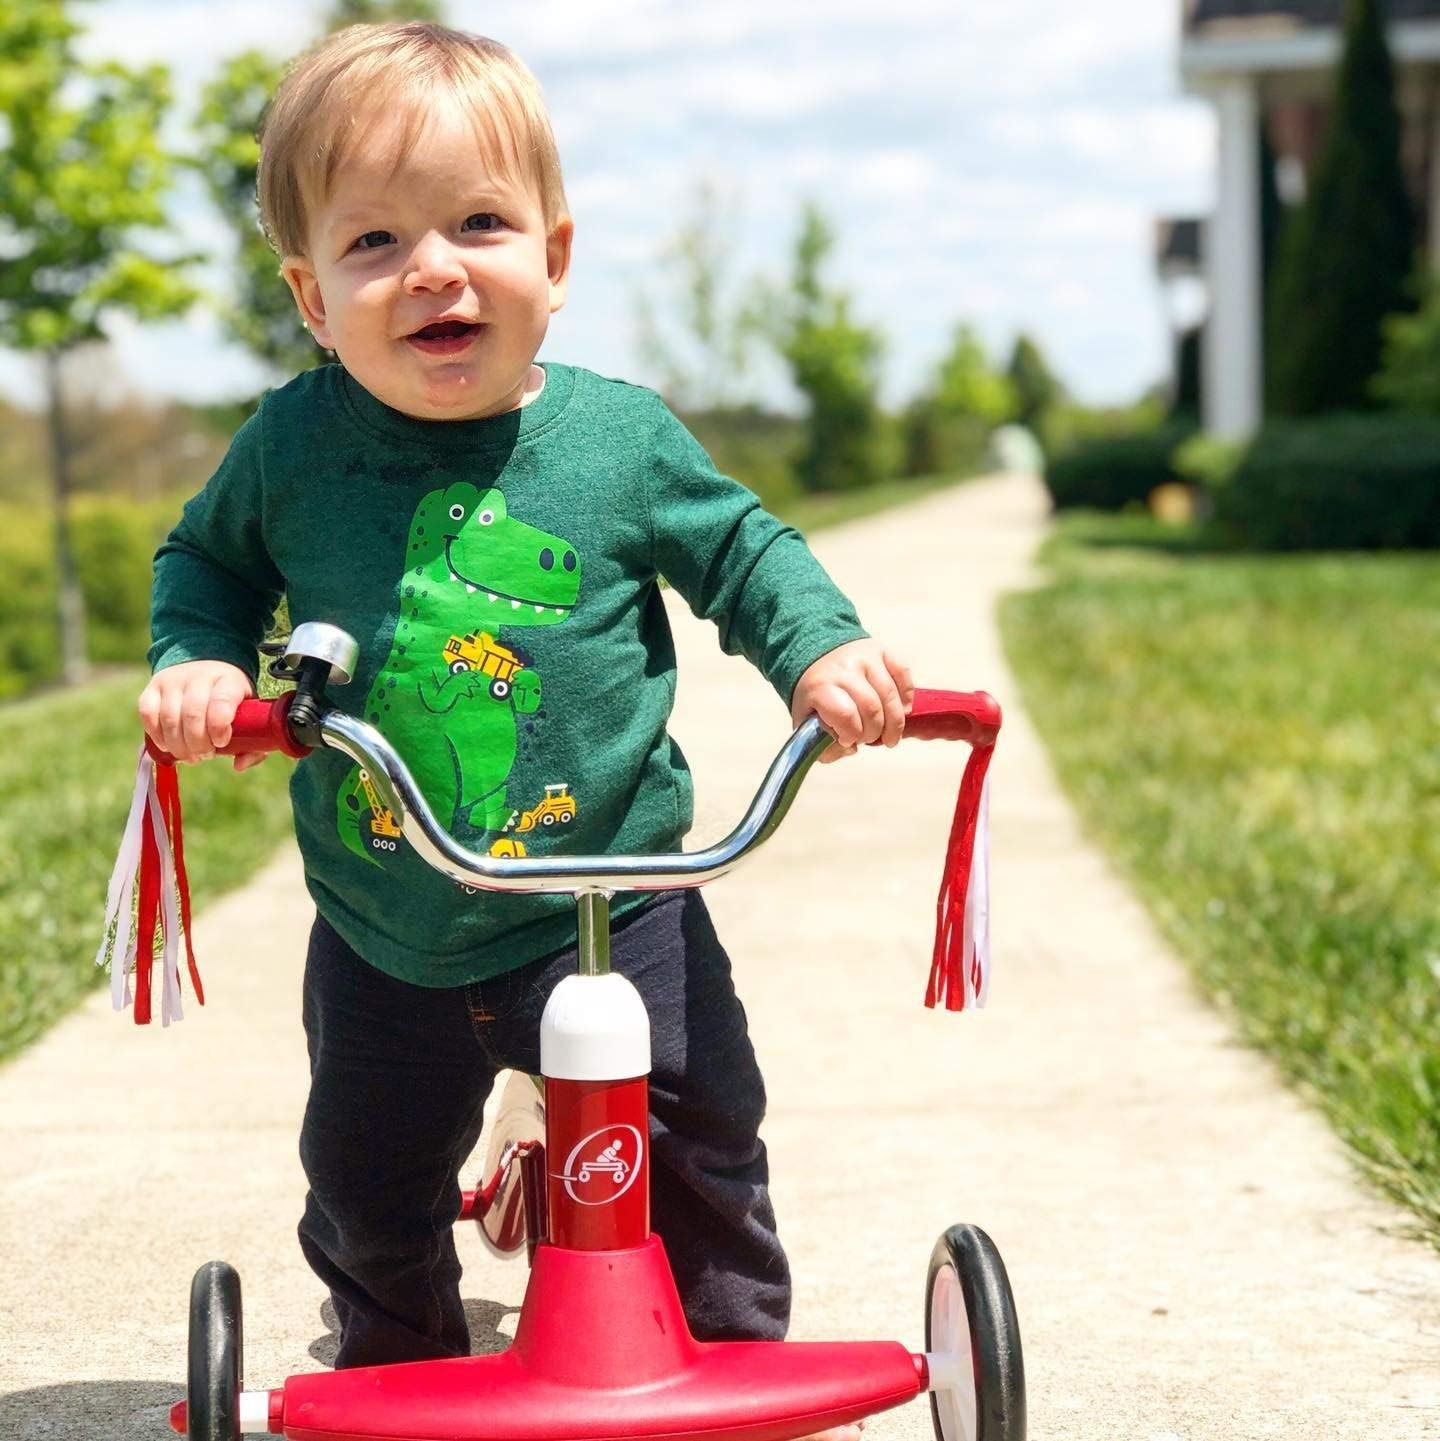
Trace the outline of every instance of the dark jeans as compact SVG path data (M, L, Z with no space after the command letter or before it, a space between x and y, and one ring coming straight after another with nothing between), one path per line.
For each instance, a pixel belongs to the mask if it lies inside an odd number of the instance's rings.
M402 982L368 965L317 915L307 956L303 1011L313 1077L299 1147L310 1190L298 1234L305 1257L331 1291L341 1331L337 1368L469 1354L468 1332L459 1294L460 1267L452 1234L461 1203L459 1171L480 1136L483 1106L500 1069L539 1072L539 1019L553 985L577 968L574 948L484 982L437 990ZM612 936L611 966L637 986L652 1019L651 1130L652 1227L664 1241L690 1327L697 1339L781 1339L788 1328L790 1276L769 1201L767 1155L757 1133L765 1108L765 1092L727 960L698 891L667 895L618 921Z

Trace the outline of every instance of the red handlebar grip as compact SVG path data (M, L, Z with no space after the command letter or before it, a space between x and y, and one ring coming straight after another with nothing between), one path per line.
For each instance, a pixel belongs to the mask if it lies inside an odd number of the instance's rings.
M287 717L295 692L289 691L271 700L246 699L241 702L234 719L231 741L217 753L230 756L277 750L298 759L308 754L312 748L298 744L290 733Z
M917 689L911 710L906 719L904 738L962 740L977 746L993 745L1001 725L1002 715L999 703L988 693L981 691L963 693L937 690Z
M295 692L289 691L270 700L246 699L240 702L233 723L231 740L216 754L228 756L279 751L298 759L308 754L311 748L298 744L291 735L287 720L287 714ZM163 763L173 763L174 757L147 739L146 746L153 758Z

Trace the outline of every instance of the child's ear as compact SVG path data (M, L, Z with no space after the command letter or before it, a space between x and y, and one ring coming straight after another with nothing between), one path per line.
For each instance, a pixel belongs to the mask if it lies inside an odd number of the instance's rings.
M281 272L292 293L302 320L318 344L327 349L333 349L333 342L326 321L325 305L313 266L304 255L290 255L282 261Z
M550 286L550 312L555 313L563 306L566 298L574 227L572 218L567 215L559 219L547 238L546 245L548 270Z

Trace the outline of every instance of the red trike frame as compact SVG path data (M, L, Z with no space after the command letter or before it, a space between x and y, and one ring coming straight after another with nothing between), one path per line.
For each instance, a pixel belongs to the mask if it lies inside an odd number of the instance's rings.
M931 1389L931 1368L943 1362L893 1342L697 1342L690 1334L662 1242L649 1228L648 1081L644 1073L611 1080L546 1078L544 1150L510 1157L531 1172L532 1268L513 1344L501 1354L291 1376L280 1389L243 1393L242 1429L283 1434L295 1441L615 1441L785 1441L894 1407ZM1000 709L988 695L923 692L906 732L993 744ZM281 746L285 697L280 704L248 703L229 751ZM504 1177L496 1176L467 1199L467 1216L489 1203ZM186 1402L172 1408L172 1427L186 1433ZM545 1174L543 1209L533 1181L542 1154ZM937 1373L934 1385L954 1384Z

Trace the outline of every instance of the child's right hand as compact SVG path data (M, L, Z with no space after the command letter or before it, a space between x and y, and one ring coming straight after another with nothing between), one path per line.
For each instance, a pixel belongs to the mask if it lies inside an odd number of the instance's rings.
M138 712L146 733L152 742L183 762L194 763L212 756L230 741L234 717L241 700L254 694L247 674L232 664L201 659L168 667L155 674L138 699ZM243 771L265 760L265 752L234 757L235 771Z

